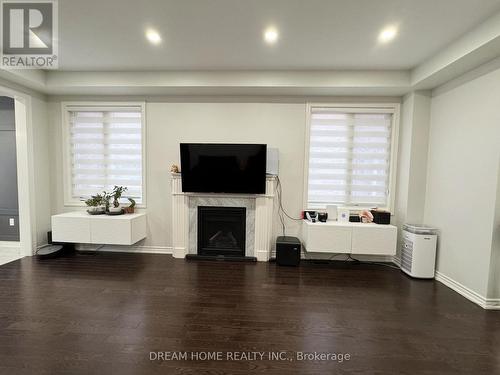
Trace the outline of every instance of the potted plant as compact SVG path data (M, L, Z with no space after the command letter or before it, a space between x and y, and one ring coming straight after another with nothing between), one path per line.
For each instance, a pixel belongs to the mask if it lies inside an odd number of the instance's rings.
M110 200L112 197L113 196L109 193L105 191L103 191L102 198L105 210L105 212L108 212L110 207Z
M129 197L128 199L130 203L130 205L129 206L124 208L125 212L130 214L134 213L135 209L136 201L132 198Z
M105 195L97 194L90 198L85 201L85 203L88 207L88 208L87 212L92 215L103 214L105 213L106 209Z
M122 212L122 208L120 205L120 199L122 196L124 192L128 190L127 187L119 186L115 185L112 192L109 196L113 199L113 206L109 208L109 212L112 213L116 214L120 212Z

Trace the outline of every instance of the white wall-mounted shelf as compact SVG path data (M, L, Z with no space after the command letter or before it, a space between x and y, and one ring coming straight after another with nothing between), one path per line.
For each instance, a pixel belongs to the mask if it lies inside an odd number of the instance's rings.
M374 255L395 255L397 244L397 227L392 225L383 225L371 223L344 223L335 221L319 222L313 223L304 219L302 226L302 240L305 248L308 252L329 253L344 253Z
M132 245L145 238L146 238L146 213L127 214L114 216L104 215L90 215L83 211L76 211L52 216L52 238L54 242L61 242L91 244L122 245Z

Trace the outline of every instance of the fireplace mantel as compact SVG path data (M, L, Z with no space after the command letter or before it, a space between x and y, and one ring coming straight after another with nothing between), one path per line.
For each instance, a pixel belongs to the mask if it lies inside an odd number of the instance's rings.
M190 222L189 217L190 199L202 197L232 200L236 198L255 200L255 218L253 238L254 254L258 261L269 261L272 243L273 223L273 212L276 189L276 176L266 176L266 194L225 194L203 193L186 193L182 192L181 173L173 173L171 190L172 198L172 223L173 245L173 256L176 258L183 258L190 253L190 237Z

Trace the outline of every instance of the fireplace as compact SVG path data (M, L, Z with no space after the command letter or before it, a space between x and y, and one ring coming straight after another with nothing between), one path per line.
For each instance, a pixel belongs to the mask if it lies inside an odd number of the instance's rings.
M198 206L198 224L197 247L198 255L211 256L245 257L246 230L246 208L244 207Z
M266 195L245 195L194 193L183 193L182 188L182 175L178 174L172 174L172 253L174 258L194 260L209 260L220 261L224 260L237 261L269 261L273 241L273 214L276 203L275 195L277 180L275 176L267 176ZM238 256L232 257L198 255L198 210L199 206L220 207L246 207L245 238L245 254L243 258Z

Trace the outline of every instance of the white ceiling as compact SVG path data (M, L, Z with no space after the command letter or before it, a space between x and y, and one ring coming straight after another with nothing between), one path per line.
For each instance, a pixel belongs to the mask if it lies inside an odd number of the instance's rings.
M284 70L357 69L411 69L429 58L500 9L500 0L141 0L59 0L59 67L63 70L98 71L107 70L135 71L158 70ZM377 34L387 24L398 24L400 32L397 39L387 45L377 45ZM262 39L263 29L272 24L279 30L280 38L275 46L266 45ZM163 42L158 46L150 45L143 35L147 27L153 27L162 34Z

